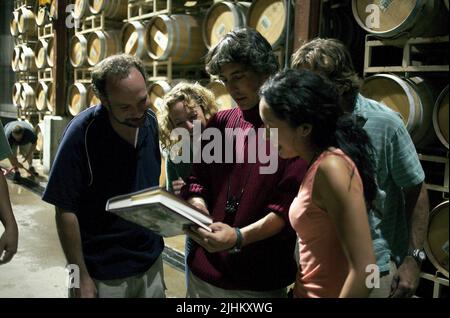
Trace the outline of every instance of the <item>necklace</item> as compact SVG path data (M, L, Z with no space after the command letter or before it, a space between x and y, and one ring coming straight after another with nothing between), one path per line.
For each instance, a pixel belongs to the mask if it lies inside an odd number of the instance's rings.
M231 192L231 174L228 175L227 194L227 200L225 206L225 213L229 215L235 215L240 205L240 201L242 197L250 177L252 171L255 164L253 164L249 170L245 181L244 185L241 190L237 195L232 195ZM241 119L240 117L236 123L235 122L234 129L240 123ZM233 135L233 139L237 136Z
M237 211L239 207L240 201L242 197L244 192L250 176L253 169L254 164L253 164L248 173L244 185L239 194L235 196L231 194L231 173L228 177L227 196L227 200L225 206L225 210L226 214L235 214Z

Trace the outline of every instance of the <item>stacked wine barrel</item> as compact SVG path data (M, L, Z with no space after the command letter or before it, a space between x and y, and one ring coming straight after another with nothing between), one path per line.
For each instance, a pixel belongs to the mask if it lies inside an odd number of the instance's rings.
M10 31L14 41L14 45L11 64L12 69L16 75L16 81L14 84L11 98L14 106L17 107L17 119L27 121L36 128L41 117L39 106L40 91L39 72L40 67L36 55L36 49L39 43L37 18L38 6L37 1L29 0L20 0L14 2L14 10L11 15L10 26Z
M222 82L215 78L209 78L205 71L204 57L208 49L216 44L229 31L247 26L257 29L270 43L279 57L282 64L285 55L288 29L293 25L288 13L293 1L285 0L223 1L215 0L187 1L183 0L70 0L62 5L73 5L71 14L74 19L74 28L67 26L67 33L69 44L64 55L68 56L73 72L66 81L67 92L66 115L70 117L99 102L91 87L91 71L96 64L108 56L122 52L136 56L143 60L149 75L149 104L156 112L164 96L178 81L198 81L211 89L216 96L219 107L223 109L236 106ZM37 120L33 119L39 131L43 131L43 125L38 125L44 114L54 114L55 104L54 74L56 73L53 25L56 18L57 0L46 1L47 5L40 8L38 0L16 0L16 6L11 18L11 34L16 38L11 68L17 73L17 80L13 88L13 102L18 108L19 116L29 116L37 113ZM64 16L66 23L71 17Z
M286 48L286 37L287 29L291 27L293 20L289 18L288 9L292 2L281 0L256 0L252 2L238 1L191 1L191 7L187 8L187 1L173 1L174 6L169 12L145 10L145 1L135 1L130 5L128 20L122 30L121 40L124 52L134 55L148 62L152 68L149 73L151 82L149 95L152 108L157 108L156 102L160 101L162 90L161 81L165 81L170 85L172 81L182 78L187 79L193 78L182 71L184 67L198 67L200 76L192 79L198 80L205 76L203 58L209 48L217 44L222 37L230 31L248 26L258 30L269 42L280 58L280 64L283 64ZM220 108L227 108L235 106L222 83L211 77L209 86L216 95ZM156 71L169 65L173 74L166 73L162 76ZM134 8L138 8L141 15L133 16Z
M361 89L363 95L381 102L401 114L407 129L415 145L425 171L425 181L428 186L431 210L428 234L425 245L428 258L433 265L424 269L435 277L443 276L448 281L449 269L448 246L448 169L449 163L448 152L449 148L448 45L448 23L449 13L444 1L409 0L405 1L386 1L376 5L371 1L352 0L352 9L355 20L368 34L366 38L366 58L370 57L372 61L366 61L365 66L376 60L389 62L390 52L400 51L399 64L389 64L381 65L386 71L382 73L367 74ZM407 71L391 65L414 65L420 65L416 70L412 67ZM376 42L377 50L368 51L371 41ZM407 45L417 45L411 50ZM433 283L439 283L436 278Z
M119 36L122 22L127 16L127 12L128 0L122 0L111 1L103 0L74 0L74 7L73 16L75 19L75 33L70 40L69 56L70 62L74 69L74 80L69 88L67 103L67 111L71 116L75 116L86 108L98 104L99 100L94 93L91 86L91 71L93 67L106 57L122 52Z

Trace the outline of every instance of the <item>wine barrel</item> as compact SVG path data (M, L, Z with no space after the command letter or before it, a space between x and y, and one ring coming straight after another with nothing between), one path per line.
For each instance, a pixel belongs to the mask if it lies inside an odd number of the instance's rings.
M53 107L52 106L48 107L52 92L52 84L51 82L39 81L39 82L36 89L36 108L40 111L44 111L48 109L52 109Z
M76 34L71 38L70 45L70 61L72 66L76 68L81 67L87 64L88 55L87 52L87 41L86 37L82 34Z
M77 83L72 84L69 89L68 100L68 109L69 113L73 116L75 116L82 111L87 108L87 91L85 86L81 83L75 82Z
M87 89L87 107L91 107L101 103L100 99L96 96L92 87L92 85L89 85Z
M432 124L432 117L434 102L432 88L421 77L415 77L408 79L389 74L378 74L366 79L361 88L361 93L366 97L381 102L395 111L401 114L407 129L410 134L413 141L417 148L421 148L426 146L436 140Z
M34 108L35 106L35 92L33 87L27 83L22 83L22 88L20 96L19 106L23 109Z
M44 123L45 122L41 121L35 126L35 133L37 138L36 145L36 151L43 153L44 141Z
M203 25L203 38L205 45L209 48L215 46L225 34L233 30L241 28L246 26L246 16L250 3L248 2L240 2L236 3L228 1L215 3L206 14Z
M440 142L449 150L449 86L447 86L441 93L438 98L435 104L433 112L433 125L437 136Z
M290 21L288 21L288 6L290 5L290 1L286 0L258 0L252 2L247 14L247 26L255 29L263 35L274 48L281 47L284 43L287 28L288 28Z
M18 82L17 82L13 85L12 94L12 102L15 107L20 107L20 100L22 89L22 83Z
M88 0L75 0L75 4L73 13L73 17L77 20L78 20L89 14L89 4Z
M122 20L127 18L127 14L128 2L127 0L113 0L115 1L107 0L89 0L89 8L92 14L96 14L103 13L106 18L111 19L118 20Z
M224 85L221 81L216 80L209 83L208 83L206 87L212 91L215 97L216 102L219 110L223 110L228 109L235 107L236 107L236 103L229 93Z
M39 39L34 51L36 67L39 69L46 68L48 65L47 57L48 53L48 44L45 39Z
M124 53L138 57L144 59L148 56L145 41L145 31L146 27L144 23L140 21L132 21L124 25L122 29L121 41L122 45L122 49Z
M106 32L102 31L96 31L89 34L87 41L88 63L92 66L96 65L99 62L107 57L120 52L121 48L120 47L119 34L115 31L110 31Z
M20 34L25 34L31 36L33 36L37 34L37 30L35 16L33 12L25 7L21 7L18 11L19 12L18 19L18 30Z
M52 0L50 5L49 14L49 15L52 19L57 20L58 16L57 11L57 4L58 0ZM61 1L60 1L58 2L63 2Z
M385 38L398 37L413 37L439 35L443 35L448 33L448 12L444 7L443 1L427 0L376 1L372 0L352 0L352 8L353 14L357 22L364 30L377 36Z
M38 11L35 18L37 27L38 26L41 27L49 23L50 23L49 13L48 12L45 7L39 7Z
M19 12L17 11L13 11L12 13L12 17L10 23L10 32L13 37L14 35L14 37L19 35L18 25L19 23Z
M35 57L34 52L31 48L25 45L22 45L22 47L19 60L18 65L20 71L35 71L37 70Z
M164 15L160 15L153 18L148 24L145 37L149 56L155 60L166 60L172 57L172 62L178 64L192 64L199 63L206 51L204 44L201 38L201 30L198 19L194 16L188 15L175 14L170 16Z
M15 46L13 52L11 64L12 69L14 72L18 72L19 70L19 63L22 50L22 45L17 45L19 46Z
M155 112L157 112L161 109L163 101L164 96L170 91L172 87L171 86L168 82L164 81L156 81L150 85L148 89L149 101L150 108Z
M49 67L53 67L54 65L55 55L54 38L49 38L49 39L47 43L47 63Z
M444 201L433 209L430 214L427 238L425 242L425 248L428 258L438 271L445 275L448 279L449 275L449 201Z

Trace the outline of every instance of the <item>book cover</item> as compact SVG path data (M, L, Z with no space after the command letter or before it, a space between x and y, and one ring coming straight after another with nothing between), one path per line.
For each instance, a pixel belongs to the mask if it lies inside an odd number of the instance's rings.
M211 217L173 194L160 187L151 188L132 193L111 198L107 201L106 210L119 216L129 221L145 227L164 237L169 237L184 234L183 229L190 226L198 226L210 231L209 225L213 222Z

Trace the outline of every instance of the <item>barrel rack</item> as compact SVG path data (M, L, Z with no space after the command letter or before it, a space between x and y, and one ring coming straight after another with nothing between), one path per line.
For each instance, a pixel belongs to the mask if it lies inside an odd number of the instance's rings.
M75 20L75 30L76 34L85 34L97 31L104 31L108 29L118 29L122 26L122 22L115 20L111 20L107 19L103 13L99 13L101 14L87 16L78 20Z
M397 39L379 39L370 34L366 36L365 47L364 70L364 74L377 73L400 73L423 72L449 72L449 65L414 65L414 64L411 58L411 53L414 48L421 46L426 48L440 44L446 45L448 50L449 37L448 35L435 37L421 38ZM400 47L402 50L401 65L393 66L373 66L372 62L375 48L382 50L387 47ZM378 54L382 54L385 52L381 52Z

